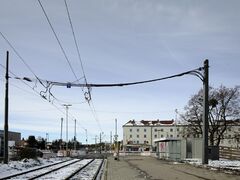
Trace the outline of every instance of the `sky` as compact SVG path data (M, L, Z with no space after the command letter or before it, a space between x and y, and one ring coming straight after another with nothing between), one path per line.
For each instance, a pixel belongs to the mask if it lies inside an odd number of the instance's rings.
M60 139L61 119L63 117L63 139L66 139L66 110L61 104L70 104L68 116L68 139L72 139L74 135L74 118L77 122L77 139L85 144L87 128L88 143L94 143L96 135L99 141L100 132L103 132L103 141L110 141L110 132L115 133L115 118L117 122L119 139L122 139L122 125L131 120L170 120L178 117L174 110L177 109L179 113L183 113L189 99L202 87L202 83L197 77L189 75L152 83L122 87L104 87L92 88L91 93L92 97L91 106L85 101L82 89L78 87L66 87L52 86L51 91L58 100L50 101L43 99L39 93L45 90L40 83L17 80L13 77L36 79L35 75L43 81L74 82L84 83L83 79L77 80L72 71L72 69L78 78L83 78L83 73L78 56L65 5L63 0L41 0L42 5L61 44L68 59L66 59L51 29L38 1L27 0L23 1L13 0L0 0L0 31L11 44L15 50L0 36L0 82L1 98L0 115L0 130L4 127L5 68L6 50L10 52L10 68L11 74L9 90L9 130L20 132L25 139L30 135L45 137L48 132L50 140ZM209 59L209 84L216 88L222 85L229 87L239 86L240 68L240 13L239 9L240 1L236 0L227 1L223 0L170 0L67 0L68 7L86 78L88 83L113 83L132 82L164 77L202 67L205 59Z

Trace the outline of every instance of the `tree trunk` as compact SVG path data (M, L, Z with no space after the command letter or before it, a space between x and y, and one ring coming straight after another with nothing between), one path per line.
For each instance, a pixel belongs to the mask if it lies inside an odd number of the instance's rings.
M214 144L214 133L211 133L209 138L210 144L210 146L213 146Z

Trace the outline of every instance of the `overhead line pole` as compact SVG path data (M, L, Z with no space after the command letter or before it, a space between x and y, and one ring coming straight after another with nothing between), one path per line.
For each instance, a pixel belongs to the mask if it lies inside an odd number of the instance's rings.
M76 119L73 121L75 122L74 131L74 149L76 152Z
M68 151L68 112L69 106L72 106L69 104L64 104L62 105L66 107L66 151Z
M9 53L7 50L6 57L6 73L5 77L6 81L5 88L5 113L4 130L4 163L7 164L8 164L8 115L9 103L8 99L9 85L8 80L9 82L9 73L8 75L9 69Z
M208 119L209 113L209 78L209 64L208 60L205 60L204 63L204 71L203 88L203 107L203 139L202 160L202 164L208 164L208 135L209 123Z
M61 127L60 140L60 151L62 148L62 132L63 122L63 118L61 118Z

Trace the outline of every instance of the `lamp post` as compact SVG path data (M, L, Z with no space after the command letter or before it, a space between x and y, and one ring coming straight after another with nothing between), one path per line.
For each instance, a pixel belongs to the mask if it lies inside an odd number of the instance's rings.
M73 106L70 104L63 104L64 107L66 107L66 151L68 151L68 110L70 106Z

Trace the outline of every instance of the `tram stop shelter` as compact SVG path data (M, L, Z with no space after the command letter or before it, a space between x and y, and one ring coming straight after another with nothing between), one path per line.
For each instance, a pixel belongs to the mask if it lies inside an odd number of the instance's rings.
M155 139L154 141L156 144L157 149L156 150L156 155L158 159L162 159L175 161L179 161L189 159L202 159L202 138L186 138L182 139L178 138L161 138L159 139ZM214 160L218 160L219 158L219 147L215 146L208 146L208 158Z
M156 144L157 149L156 150L156 155L158 159L163 159L176 161L180 161L181 159L181 139L177 138L162 138L158 139L155 139L154 141Z

